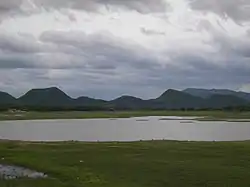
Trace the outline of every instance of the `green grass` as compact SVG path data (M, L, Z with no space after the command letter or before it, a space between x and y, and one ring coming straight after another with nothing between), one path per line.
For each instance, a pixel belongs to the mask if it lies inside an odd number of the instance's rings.
M85 112L73 111L69 111L67 112L32 112L20 113L20 114L4 112L0 113L0 120L21 120L44 119L75 119L98 118L126 118L130 117L151 116L188 116L203 117L205 116L204 120L233 119L250 119L250 112L235 112L213 111L130 111L108 112Z
M5 157L4 161L0 159L0 163L13 164L24 166L40 171L46 172L52 178L41 180L30 180L26 179L11 181L0 181L0 187L85 187L180 187L249 187L250 181L250 142L222 142L218 143L161 141L154 141L150 142L118 143L79 143L75 142L53 143L35 143L13 142L0 142L0 158Z

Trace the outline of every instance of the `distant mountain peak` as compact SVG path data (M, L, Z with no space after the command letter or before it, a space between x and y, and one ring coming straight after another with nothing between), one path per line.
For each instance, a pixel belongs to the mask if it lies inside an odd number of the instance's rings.
M61 90L57 87L49 87L47 88L36 88L29 90L32 91L57 91L64 92Z
M180 91L172 89L168 89L165 93L175 93L180 92Z
M115 99L115 100L122 99L129 99L132 100L130 99L135 100L143 100L141 98L137 98L137 97L126 95L122 95L122 96Z
M27 103L29 105L52 105L60 105L58 106L65 105L70 105L73 101L73 99L57 87L48 87L50 88L32 89L25 94L21 97L19 98L23 103Z
M160 97L161 97L171 94L177 94L182 93L180 91L172 89L169 89L167 90L163 93L162 93Z
M169 89L167 90L162 94L161 95L159 98L168 97L170 96L173 97L171 96L175 97L179 97L186 96L187 98L187 96L191 97L195 97L194 96L185 92L180 91L173 89Z

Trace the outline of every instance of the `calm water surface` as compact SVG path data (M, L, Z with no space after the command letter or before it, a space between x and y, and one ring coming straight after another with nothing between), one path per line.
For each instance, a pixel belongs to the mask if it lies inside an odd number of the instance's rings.
M179 140L202 141L225 141L246 140L250 140L250 122L206 122L194 121L188 118L184 118L184 120L180 118L168 117L172 120L159 120L163 117L142 117L140 118L118 119L96 119L74 120L46 120L24 121L4 121L0 122L0 139L34 141L67 141L71 140L84 141L122 141L153 140Z

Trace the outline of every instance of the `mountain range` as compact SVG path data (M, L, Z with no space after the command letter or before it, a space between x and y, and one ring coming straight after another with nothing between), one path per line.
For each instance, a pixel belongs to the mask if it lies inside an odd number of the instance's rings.
M201 89L189 88L181 91L170 89L165 92L158 97L153 99L143 100L143 99L131 96L122 96L116 99L109 101L87 97L83 96L78 98L72 98L61 90L55 87L39 89L32 89L22 96L18 98L16 98L5 92L0 92L0 107L48 107L46 108L55 107L62 108L103 109L113 108L114 109L127 109L131 110L148 109L176 109L191 108L195 109L212 108L237 107L238 106L250 106L250 93L231 91L233 90L211 89L213 90Z

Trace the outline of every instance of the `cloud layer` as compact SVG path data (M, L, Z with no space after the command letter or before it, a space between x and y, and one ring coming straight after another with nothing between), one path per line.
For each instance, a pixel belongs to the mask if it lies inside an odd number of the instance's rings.
M125 1L117 0L106 0L102 1L96 0L52 0L1 0L0 5L0 90L8 91L17 96L21 94L29 88L55 86L61 87L73 96L85 95L108 99L124 94L132 94L136 96L147 98L154 97L166 89L171 88L181 89L189 87L226 88L248 90L250 82L250 34L250 26L249 1L220 0L222 1L208 0L129 0Z

